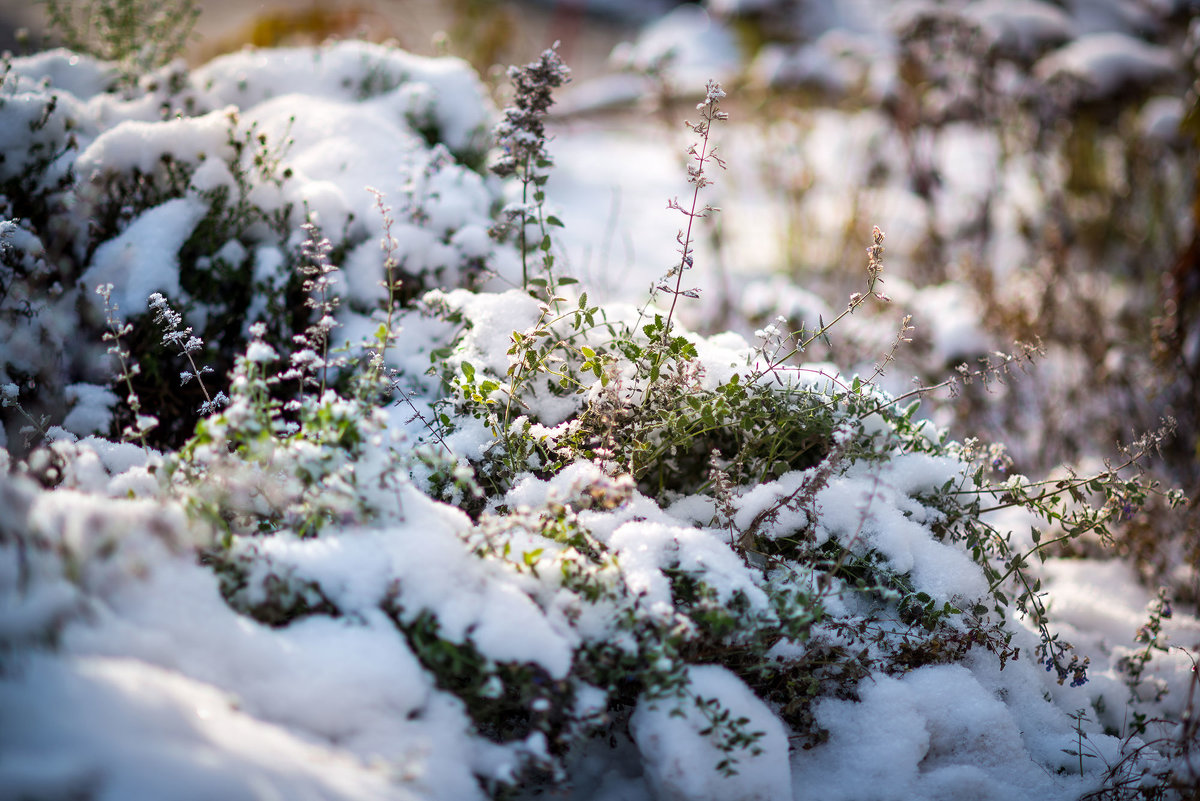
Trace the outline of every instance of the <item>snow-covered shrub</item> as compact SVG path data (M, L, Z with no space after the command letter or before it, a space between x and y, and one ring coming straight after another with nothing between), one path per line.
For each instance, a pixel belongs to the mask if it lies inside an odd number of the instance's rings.
M111 283L110 308L120 321L141 319L150 293L162 293L206 345L201 360L226 373L249 339L249 325L264 321L276 346L305 330L312 322L298 269L304 260L302 222L317 224L346 277L342 318L357 332L380 304L383 263L372 219L378 215L368 184L404 205L394 234L404 242L396 274L407 299L432 286L463 285L480 279L492 265L494 247L487 236L499 190L472 169L481 166L487 109L477 77L461 62L427 60L366 43L344 43L317 50L283 51L269 67L254 52L225 56L190 74L168 66L117 93L112 66L61 50L7 61L0 96L5 149L0 167L0 208L5 218L0 315L6 347L0 367L0 380L18 387L23 408L62 419L68 385L107 383L111 372L95 344L107 323L95 287ZM163 418L151 441L178 444L192 430L203 399L195 382L178 392L176 355L154 348L154 329L138 325L130 331L142 370L132 380L146 403L156 405ZM93 413L83 434L117 430Z
M883 785L898 797L1072 798L1100 786L1105 766L1082 759L1083 741L1110 764L1122 757L1117 725L1131 693L1111 672L1081 689L1092 665L1059 639L1029 562L1046 554L1039 530L1027 541L995 514L1014 507L1044 520L1063 541L1100 530L1158 488L1136 472L1145 446L1101 474L1041 482L1003 476L1003 454L956 441L916 414L916 404L826 364L798 363L807 346L879 294L884 234L875 231L857 292L839 317L808 333L764 330L757 346L730 332L705 338L683 329L673 311L695 293L683 283L712 155L709 138L723 92L711 85L701 108L691 205L673 204L688 220L666 308L595 305L562 276L521 274L517 252L476 239L500 213L499 188L457 162L487 108L460 68L354 43L315 50L239 54L191 73L183 90L214 111L159 123L126 121L97 134L73 162L114 164L115 183L81 184L74 202L90 213L129 190L134 212L102 243L65 210L51 231L80 252L74 279L104 281L102 294L71 282L75 310L99 321L62 328L119 354L117 395L139 398L126 444L52 427L28 457L0 454L0 660L0 748L0 786L22 795L164 795L164 777L185 777L197 796L474 799L561 790L579 798L770 799L874 797ZM183 444L153 449L145 416L187 417L194 404L172 376L181 370L228 393L186 429ZM409 81L366 101L356 76L378 62L408 65ZM1151 748L1128 764L1186 780L1193 766L1168 748ZM1165 714L1180 716L1186 668L1131 654L1140 680L1152 664L1173 682ZM461 286L480 258L519 288L489 293ZM430 147L408 127L406 111L422 101L446 148ZM440 285L404 308L399 273ZM133 364L163 371L159 394L150 397L135 380ZM187 246L208 219L218 251L193 257ZM102 411L113 397L77 387L72 396ZM133 147L149 140L175 147L168 162ZM385 204L408 189L412 201L398 219ZM1085 705L1109 715L1099 724L1069 713ZM131 311L151 299L163 328ZM272 144L290 125L294 142L283 151Z

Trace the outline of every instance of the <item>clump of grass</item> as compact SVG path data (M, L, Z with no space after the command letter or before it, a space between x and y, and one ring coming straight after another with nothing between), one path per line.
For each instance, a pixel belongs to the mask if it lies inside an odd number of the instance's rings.
M126 81L133 82L136 78L164 65L181 55L187 44L201 10L193 0L167 0L163 2L148 0L39 0L46 10L51 28L62 40L67 48L118 64Z

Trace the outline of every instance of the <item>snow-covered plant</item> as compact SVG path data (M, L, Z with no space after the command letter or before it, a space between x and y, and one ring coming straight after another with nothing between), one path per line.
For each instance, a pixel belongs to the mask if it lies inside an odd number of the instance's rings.
M698 123L684 122L699 140L689 147L687 154L692 162L687 167L688 182L693 186L693 197L689 206L684 208L675 197L668 202L668 207L682 214L687 220L686 229L678 232L676 238L679 245L680 263L667 273L666 280L675 277L674 287L664 283L656 286L655 290L671 293L672 301L663 326L663 336L668 337L679 297L696 297L699 291L694 289L683 290L683 274L694 266L693 235L692 229L697 220L703 219L716 209L708 205L698 207L700 192L713 182L704 172L710 164L725 169L725 163L716 154L716 146L710 144L711 125L715 122L728 120L728 114L720 110L719 103L726 95L718 83L710 80L706 87L705 100L697 106L701 118Z
M68 48L119 65L126 80L130 82L180 56L187 43L200 12L193 0L170 0L166 3L147 0L38 0L45 8L52 29Z
M0 213L7 222L0 259L0 333L11 346L0 352L0 380L22 387L22 409L60 419L75 403L78 435L133 426L136 415L123 406L83 409L70 388L82 383L99 386L112 380L104 355L65 346L72 333L55 321L71 318L82 303L83 342L100 343L109 326L94 287L111 283L117 325L134 324L125 348L135 354L142 372L128 377L145 410L153 409L161 424L146 434L149 446L177 448L194 430L203 393L175 406L178 371L169 365L173 354L149 346L155 336L140 320L151 291L167 296L205 344L212 394L227 390L228 372L248 342L251 323L267 323L266 342L290 354L293 338L329 316L307 306L300 266L306 262L300 225L310 218L321 223L333 262L352 261L356 280L324 294L337 319L371 313L381 304L372 275L379 243L363 224L371 210L361 186L344 190L311 161L299 173L294 165L312 141L297 136L296 120L321 111L287 102L266 103L268 77L237 81L227 97L223 71L246 55L215 61L210 74L166 70L116 93L112 65L62 50L9 61L0 83L0 123L10 132L0 168ZM395 232L408 243L402 264L392 268L407 293L394 296L403 305L430 286L469 284L488 272L496 246L487 236L495 190L453 154L479 152L484 113L449 114L429 89L432 81L481 98L479 81L461 65L435 69L405 53L361 43L344 43L305 57L297 68L330 87L324 103L339 106L335 117L371 117L365 128L388 133L403 152L420 155L388 172L383 186L396 195L410 187L413 198ZM366 98L340 82L341 72L368 62L387 72L389 89ZM17 433L21 413L13 405L0 411L6 427ZM72 69L80 80L59 86Z
M924 798L995 786L999 797L1067 799L1099 787L1108 761L1125 765L1112 787L1147 769L1161 788L1185 774L1195 730L1189 719L1144 751L1104 731L1127 706L1129 687L1062 643L1037 568L1057 547L1111 534L1113 524L1162 490L1138 471L1157 439L1146 439L1105 469L1042 481L1013 476L1002 449L961 442L919 415L917 400L948 383L892 395L879 386L890 359L912 331L906 316L891 350L865 379L802 360L873 298L883 301L884 233L873 230L844 311L812 329L763 328L755 345L735 333L696 335L671 310L600 304L559 277L494 294L463 285L482 262L511 279L520 256L486 241L496 194L451 155L470 140L473 83L451 85L459 106L440 119L431 86L459 68L410 62L385 49L350 44L267 57L252 70L240 55L188 83L203 116L85 133L85 156L68 163L98 179L58 198L86 209L119 207L107 175L159 176L143 183L173 193L132 211L96 242L68 215L37 231L69 231L78 250L55 269L103 281L104 327L133 413L161 415L192 405L152 352L153 324L121 316L150 292L173 347L189 360L197 350L182 314L203 334L226 405L205 409L177 447L147 429L137 445L48 429L45 446L0 468L0 657L0 745L37 762L7 769L32 795L93 794L114 774L137 789L186 769L221 782L219 793L429 798L465 801L552 792L688 799L870 797L901 773L899 798ZM324 141L305 142L313 119L440 120L447 147L428 147L421 132L394 126L367 154L341 138L332 168ZM675 204L693 223L713 159L708 125L721 119L719 87L711 84L700 107L692 205ZM1173 619L1160 604L1128 665L1149 688ZM398 148L393 197L413 193L399 216L361 187ZM381 62L408 67L432 84L387 81L364 99L359 68ZM127 143L156 141L162 125L179 169L166 174ZM58 715L57 699L138 711L127 726L111 715ZM545 167L534 155L513 173L539 205ZM665 291L680 299L695 231L679 234L680 262ZM137 760L96 759L123 737L155 745ZM277 94L317 54L313 95ZM1014 509L1044 520L1027 540L998 515ZM89 755L78 763L36 753L39 743L64 743ZM159 371L161 397L142 392L134 366ZM232 134L224 98L244 105ZM960 376L991 380L1009 361ZM294 130L294 148L275 149Z
M96 288L96 293L103 299L106 322L108 327L102 338L111 344L107 352L116 359L119 368L116 375L116 382L123 383L127 393L125 399L126 405L133 416L133 423L122 430L122 437L126 440L137 439L143 447L147 447L147 434L159 423L153 415L142 414L141 401L132 380L141 372L140 364L132 360L132 355L124 346L123 339L133 331L132 323L118 321L117 315L119 310L111 300L112 284L105 284ZM196 378L200 381L200 370L196 370L193 363ZM190 351L185 350L191 362ZM181 383L188 383L181 378Z
M319 228L309 221L302 227L307 235L301 246L303 260L299 269L304 279L301 289L306 295L306 306L312 310L314 320L296 340L308 357L303 364L298 365L302 372L311 373L305 379L319 388L319 394L323 394L329 381L329 368L341 366L337 362L331 363L329 342L333 331L338 325L334 315L339 299L333 288L338 279L332 275L338 269L329 259L332 246L328 239L321 236ZM296 353L292 361L296 364Z
M228 404L228 400L223 391L212 396L205 384L203 375L212 373L213 369L209 365L198 366L193 355L203 350L203 339L194 335L191 327L182 327L182 315L174 310L167 299L160 292L150 294L148 302L155 315L155 322L162 328L162 342L164 346L176 349L179 355L185 357L191 369L182 371L179 377L181 385L185 386L194 378L204 397L204 402L198 409L200 416L207 416ZM107 304L111 295L111 285L104 285L102 295ZM118 380L130 381L132 374L125 370ZM139 409L131 407L135 414Z

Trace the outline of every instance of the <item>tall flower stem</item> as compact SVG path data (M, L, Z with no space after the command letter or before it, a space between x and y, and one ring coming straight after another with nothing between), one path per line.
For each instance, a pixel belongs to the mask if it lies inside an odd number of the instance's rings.
M672 293L672 301L663 331L664 339L669 336L675 308L681 295L695 296L682 288L683 273L694 265L692 241L692 231L695 220L703 218L716 209L707 205L697 210L700 191L712 183L705 174L706 163L713 161L724 170L726 164L716 154L716 148L709 149L709 141L711 122L728 120L728 113L719 110L718 103L726 95L718 83L710 80L706 87L706 99L697 106L702 120L698 123L684 122L692 131L700 137L698 153L696 144L691 145L687 152L695 163L688 165L688 182L693 185L693 197L689 208L684 208L676 198L668 202L668 207L678 211L687 217L686 233L681 230L677 235L681 257L680 263L674 270L676 281Z

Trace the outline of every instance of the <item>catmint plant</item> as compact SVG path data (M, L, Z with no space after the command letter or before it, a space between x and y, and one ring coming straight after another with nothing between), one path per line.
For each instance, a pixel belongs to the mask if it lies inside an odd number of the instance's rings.
M307 295L306 304L314 313L316 318L295 341L303 348L293 354L293 366L312 372L311 382L319 385L322 395L327 387L329 367L340 367L343 362L329 359L329 337L332 330L339 325L333 315L341 299L331 290L337 279L333 274L339 269L331 262L332 243L321 235L316 223L308 222L301 226L308 236L301 246L302 263L299 269L305 279L301 287ZM319 383L314 377L319 370L320 374ZM303 361L298 363L297 357L302 357Z
M141 400L132 383L133 378L140 374L140 365L132 359L130 352L123 345L122 338L133 331L132 323L120 323L117 317L118 305L110 299L114 286L109 283L96 287L96 293L103 299L107 330L103 335L103 340L112 343L106 351L117 359L120 369L116 380L124 383L128 392L126 402L134 417L134 423L123 430L122 435L125 440L138 439L145 448L147 444L146 435L159 424L155 416L141 414Z
M163 295L157 292L150 295L148 300L149 306L155 313L155 322L164 328L162 343L167 346L177 348L180 355L186 358L191 368L180 373L181 385L186 385L193 379L197 380L205 399L198 410L200 414L206 416L228 405L229 399L224 392L218 392L215 396L210 394L203 380L203 375L214 372L210 366L197 366L194 355L203 349L203 340L194 335L192 327L182 327L182 315L174 310Z
M539 59L522 67L511 66L508 75L514 86L515 94L512 105L504 109L503 118L493 132L500 152L492 166L492 171L501 178L517 177L522 185L521 203L504 209L509 223L519 225L519 241L522 259L522 285L527 291L531 285L546 285L553 280L551 272L554 264L548 227L563 225L555 216L546 214L544 206L545 196L544 187L553 161L546 149L548 138L543 122L553 101L552 91L570 81L570 71L556 51L557 44L543 52ZM528 228L537 225L542 264L547 276L543 279L530 279L528 262L530 249Z
M729 120L729 113L719 110L719 103L726 95L719 83L711 80L707 83L705 100L696 106L701 118L698 123L684 122L700 139L690 146L687 153L692 162L687 165L688 181L693 187L693 197L689 208L682 206L677 197L667 202L668 208L678 211L687 218L686 231L680 230L675 238L679 244L680 263L672 268L665 278L676 278L673 289L669 284L660 285L657 290L672 293L672 301L663 332L664 338L668 335L676 305L680 296L698 297L698 289L682 289L683 273L694 266L692 230L696 220L705 218L717 208L707 205L697 209L700 191L713 183L704 171L707 165L712 162L724 170L726 164L716 153L716 146L710 147L710 130L712 122Z

